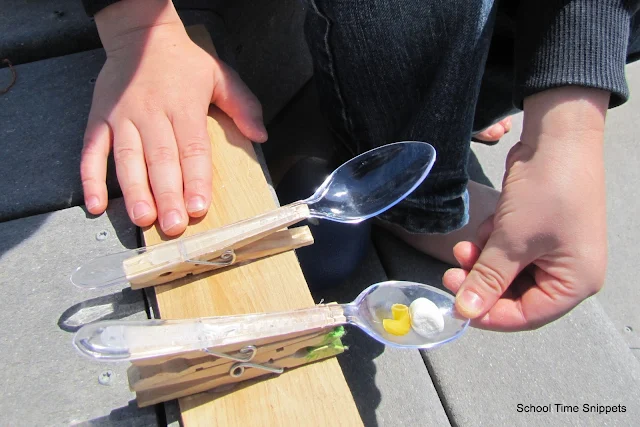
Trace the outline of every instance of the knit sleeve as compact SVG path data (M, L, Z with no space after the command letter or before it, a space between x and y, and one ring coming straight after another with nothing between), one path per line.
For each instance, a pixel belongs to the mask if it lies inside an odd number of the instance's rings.
M114 3L118 2L120 0L81 0L86 14L90 17L92 17L101 10Z
M629 92L625 75L626 56L629 37L631 17L640 0L521 0L517 18L515 45L515 79L514 102L517 107L522 108L524 98L547 89L569 85L575 85L606 90L611 92L610 107L618 106L628 100Z

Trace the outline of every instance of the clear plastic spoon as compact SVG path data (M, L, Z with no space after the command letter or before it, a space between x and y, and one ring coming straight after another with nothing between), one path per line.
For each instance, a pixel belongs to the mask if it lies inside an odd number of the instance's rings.
M132 282L123 265L126 260L141 254L155 251L158 255L155 260L148 256L144 262L153 264L148 269L169 268L165 263L183 263L214 252L212 247L224 247L225 242L237 242L238 233L253 230L279 229L311 217L320 218L343 223L358 223L378 215L396 205L419 186L427 176L435 162L436 152L430 144L414 141L407 141L382 146L364 153L346 162L329 175L312 196L306 199L253 218L215 230L151 246L113 254L94 259L78 268L71 276L71 283L82 288L96 288L126 284ZM254 241L262 236L256 232ZM308 210L299 208L307 206ZM158 275L168 274L164 271ZM189 246L196 248L190 251Z
M382 146L364 153L346 162L329 175L312 196L300 202L309 206L311 217L322 218L344 223L359 223L382 213L399 203L422 183L430 171L435 161L436 151L429 143L415 142L401 142Z
M468 326L469 320L460 316L455 309L453 296L434 287L414 282L388 281L369 286L352 303L320 305L307 309L284 312L215 317L182 320L104 321L85 325L74 335L74 345L84 356L103 361L131 361L154 357L167 356L193 351L211 349L216 347L252 344L269 337L275 338L308 331L315 331L345 324L355 325L376 340L387 346L410 349L430 349L458 338ZM402 336L392 335L383 328L383 320L391 317L391 306L395 304L409 305L418 298L426 298L435 304L444 320L444 328L430 336L423 336L412 330Z

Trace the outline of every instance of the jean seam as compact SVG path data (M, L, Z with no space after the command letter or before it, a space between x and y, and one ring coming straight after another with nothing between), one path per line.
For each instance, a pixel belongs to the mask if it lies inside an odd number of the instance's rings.
M329 37L332 25L328 17L321 11L316 2L316 0L309 0L309 1L315 13L325 21L326 25L326 29L323 38L324 49L327 55L327 66L334 88L338 100L340 104L340 116L344 123L344 128L348 132L350 137L356 146L356 153L350 153L354 155L360 152L358 139L353 137L353 127L347 113L346 104L340 87L335 69L334 59L329 42ZM347 144L342 144L345 145L348 151L351 151Z

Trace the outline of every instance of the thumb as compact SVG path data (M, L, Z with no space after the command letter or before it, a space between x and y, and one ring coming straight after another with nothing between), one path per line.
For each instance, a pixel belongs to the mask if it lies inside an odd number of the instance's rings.
M503 231L499 230L492 233L489 238L477 261L460 286L456 296L456 307L460 314L471 319L480 317L487 313L501 297L520 272L534 260L529 258L527 253L522 254L512 251Z
M234 70L222 61L215 61L218 67L214 74L215 82L211 102L217 106L229 116L231 117L238 128L243 135L252 141L257 142L265 142L268 136L263 120L262 107L259 101Z

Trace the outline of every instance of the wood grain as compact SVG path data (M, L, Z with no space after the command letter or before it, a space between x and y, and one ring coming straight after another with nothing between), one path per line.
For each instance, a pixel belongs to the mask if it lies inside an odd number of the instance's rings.
M203 393L179 399L183 422L186 427L215 425L226 426L294 425L317 426L335 425L360 426L362 422L343 374L336 358L303 366L278 376L221 396ZM288 252L209 275L196 281L182 279L156 288L159 310L162 318L171 319L289 310L310 307L314 304L295 254ZM212 205L207 215L201 221L192 221L184 235L189 235L251 217L277 207L251 143L242 135L229 117L212 106L207 125L211 141L214 178ZM145 245L157 244L166 239L157 225L144 230Z

